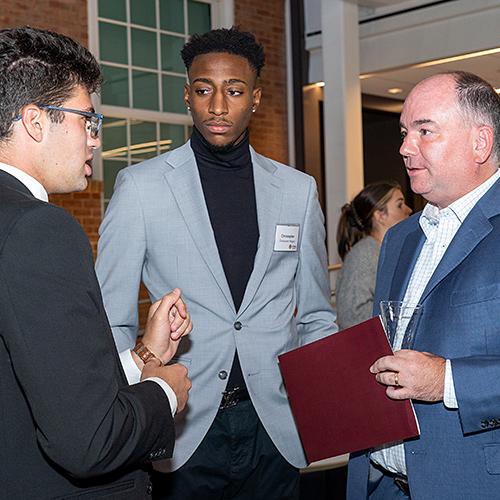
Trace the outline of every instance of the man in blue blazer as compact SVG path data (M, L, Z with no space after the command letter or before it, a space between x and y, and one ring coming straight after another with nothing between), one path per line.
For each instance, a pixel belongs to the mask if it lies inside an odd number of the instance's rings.
M500 187L498 170L500 153L500 98L488 83L469 73L455 72L429 77L414 88L405 102L401 118L402 145L400 150L414 191L429 201L423 211L396 226L387 233L381 250L374 304L382 300L399 300L423 304L423 314L417 327L413 349L400 351L376 361L371 369L380 383L386 385L388 398L413 400L421 431L420 438L352 456L349 466L348 498L353 500L407 498L418 499L447 499L498 498L500 490L500 291ZM400 346L404 332L398 332L393 342L396 348Z

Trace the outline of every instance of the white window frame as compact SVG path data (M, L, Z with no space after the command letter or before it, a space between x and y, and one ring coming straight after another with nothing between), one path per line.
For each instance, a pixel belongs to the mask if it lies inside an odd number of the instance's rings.
M93 95L94 108L106 117L156 122L158 128L160 123L191 126L192 120L190 115L184 114L140 109L127 107L106 105L102 104L100 95ZM212 5L211 17L212 21L212 28L229 27L234 24L234 0L196 0ZM98 0L87 0L88 18L88 31L89 49L100 62L99 46ZM102 156L100 149L94 156L93 166L94 168L93 179L103 181L104 177ZM127 69L129 73L128 83L129 87L129 95L132 95L132 80L131 75L132 65L128 64L105 64L107 65ZM110 21L114 24L156 32L156 29L119 21ZM158 69L155 73L168 74L175 76L185 76L178 73L165 71ZM127 30L127 40L129 54L131 50L130 30ZM162 89L160 84L159 89L159 107L162 108ZM135 66L132 68L151 72L151 68L142 68ZM168 35L172 34L179 35L161 29L160 33ZM156 0L156 12L159 17L159 0ZM158 58L161 57L160 47L157 48ZM189 22L185 11L185 23ZM130 127L126 127L128 136L130 133ZM188 32L187 25L185 25L185 32ZM130 137L126 140L130 144ZM160 63L157 68L161 68ZM129 4L127 1L127 9Z

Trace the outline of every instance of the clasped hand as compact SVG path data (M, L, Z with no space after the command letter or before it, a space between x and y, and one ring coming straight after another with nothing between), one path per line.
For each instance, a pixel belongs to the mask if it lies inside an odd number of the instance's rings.
M151 305L148 314L147 322L142 342L160 359L163 364L169 362L176 352L181 338L191 332L192 328L192 322L186 306L181 297L181 293L180 289L176 288Z
M149 361L143 368L141 379L152 377L158 377L164 380L174 390L177 400L177 412L182 411L186 405L191 384L186 367L178 363L167 366L160 365L170 361L176 352L181 338L192 331L192 323L187 308L181 297L180 289L175 289L150 306L146 328L142 341L155 355L158 359Z
M430 402L443 401L444 391L445 365L446 360L430 353L404 349L395 352L393 356L385 356L377 360L370 368L371 373L375 374L377 382L387 386L386 392L388 397L398 400L403 399L411 399Z

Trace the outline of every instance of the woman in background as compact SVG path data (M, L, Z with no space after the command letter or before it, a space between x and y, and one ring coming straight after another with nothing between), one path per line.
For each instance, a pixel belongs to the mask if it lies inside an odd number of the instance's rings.
M406 204L399 184L392 182L381 182L368 185L349 203L345 204L342 209L337 231L338 252L343 262L336 284L336 298L337 320L340 331L372 317L373 303L378 257L381 243L387 230L392 226L406 218L411 214L411 210Z

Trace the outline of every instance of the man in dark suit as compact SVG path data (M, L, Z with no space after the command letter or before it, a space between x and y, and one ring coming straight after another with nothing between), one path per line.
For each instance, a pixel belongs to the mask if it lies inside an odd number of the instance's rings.
M106 498L135 499L148 497L151 492L147 473L142 470L151 461L171 456L174 440L173 413L185 406L190 385L186 369L180 365L161 366L174 355L180 337L191 330L191 322L177 289L152 306L142 345L119 356L114 345L94 271L91 250L82 228L63 210L48 203L47 193L63 193L85 189L90 174L93 150L101 145L98 135L102 117L93 111L90 94L99 88L101 76L98 64L89 52L69 38L51 32L27 28L0 30L0 464L0 497L9 499L56 498Z
M498 499L500 488L500 262L499 254L500 234L500 98L488 83L471 73L454 72L433 76L419 83L406 99L401 116L402 144L400 148L413 191L422 195L428 202L424 210L389 230L381 249L375 295L376 300L394 300L423 305L423 313L419 320L412 349L403 349L376 361L370 369L380 383L387 386L387 395L394 399L413 399L422 435L417 439L389 445L368 454L354 453L349 464L348 496L349 500L410 498L414 500L441 499ZM399 329L392 341L398 350L404 338L404 329Z

